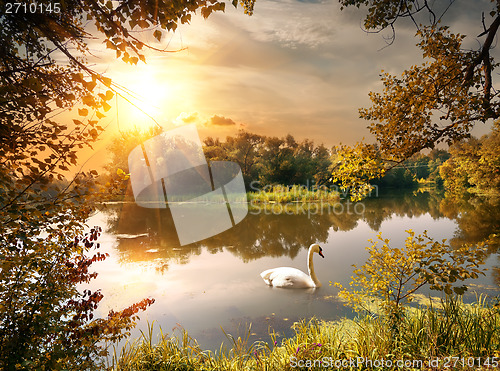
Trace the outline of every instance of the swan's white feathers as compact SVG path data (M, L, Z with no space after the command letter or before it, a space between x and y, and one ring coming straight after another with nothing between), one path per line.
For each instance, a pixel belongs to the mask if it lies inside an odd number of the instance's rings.
M317 244L312 244L309 249L307 258L309 275L295 268L287 267L281 267L267 270L262 272L261 276L266 283L271 286L285 288L316 288L322 286L314 271L313 258L314 253L318 253L323 258L322 248Z
M299 270L295 268L289 267L278 267L280 268L269 269L261 273L261 276L266 283L270 286L286 288L288 287L299 288L305 288L316 287L316 286L310 276Z

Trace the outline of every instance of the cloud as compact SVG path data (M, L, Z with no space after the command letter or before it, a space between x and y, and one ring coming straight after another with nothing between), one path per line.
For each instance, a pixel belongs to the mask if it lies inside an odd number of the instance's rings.
M248 17L239 8L228 7L225 13L216 12L206 20L200 16L194 17L191 23L180 26L175 33L165 38L164 43L172 48L189 47L186 51L165 55L147 54L148 65L129 66L115 59L111 51L102 52L100 68L122 85L129 87L131 76L142 69L152 69L157 84L166 88L166 97L157 103L166 121L171 121L176 125L197 124L202 136L232 135L241 128L262 134L280 137L290 133L298 139L309 138L329 146L340 143L354 143L363 137L370 138L368 122L359 118L358 108L372 106L368 95L370 91L380 92L383 88L379 75L381 70L399 76L405 68L422 62L421 50L416 46L415 27L410 19L402 19L397 23L395 43L388 47L383 36L391 36L390 30L377 34L367 34L362 29L362 22L367 9L354 7L341 11L337 0L258 0L254 16ZM445 16L443 24L450 24L452 31L468 34L465 47L477 48L476 36L481 32L481 12L490 8L490 0L456 0ZM437 16L449 2L432 1ZM95 43L95 48L103 51L102 44ZM488 26L491 22L489 14L484 21ZM97 57L93 63L100 63Z
M175 119L174 120L174 124L178 125L191 124L198 122L200 120L199 117L198 112L194 112L190 113L183 112Z
M315 0L298 1L291 0L278 2L272 1L263 1L256 6L255 15L252 19L241 24L254 39L263 42L271 42L276 43L282 47L293 49L298 47L315 48L326 45L331 44L333 36L335 35L337 26L335 21L333 15L337 9L337 4L329 1L323 2Z
M206 126L229 126L236 125L236 124L232 119L222 116L214 115L207 121Z

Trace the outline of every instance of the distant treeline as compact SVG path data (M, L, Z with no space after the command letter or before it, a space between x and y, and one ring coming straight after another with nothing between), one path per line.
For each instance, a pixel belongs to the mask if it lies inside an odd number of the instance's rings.
M309 139L298 141L290 134L282 138L259 135L240 130L234 137L228 136L225 142L209 137L204 140L204 149L207 159L233 161L240 165L246 184L250 185L252 181L258 181L261 187L272 184L291 185L296 184L310 186L329 186L333 185L331 180L334 169L337 162L335 148L329 149L321 144L317 146ZM379 186L399 188L417 186L419 181L433 182L441 186L443 182L439 174L439 167L451 156L447 151L434 149L427 155L419 154L388 171L384 177L373 183Z
M372 182L380 187L385 187L406 188L418 185L418 182L423 182L433 183L440 187L444 184L439 170L441 165L451 157L450 153L446 150L434 149L429 154L425 155L419 153L413 156L401 164L396 166L387 172L384 177Z
M240 165L247 189L255 188L257 183L260 189L269 185L301 185L310 187L319 186L333 187L332 175L338 162L335 148L329 149L322 144L316 145L309 138L298 142L291 134L281 138L256 134L241 130L235 135L226 137L225 141L210 136L203 140L203 150L208 161L233 161ZM472 138L454 145L449 150L435 149L426 154L419 153L388 171L384 177L373 182L377 186L387 188L407 188L417 186L419 182L432 183L438 186L468 188L483 187L499 183L498 159L500 150L498 128L495 127L490 134L480 139ZM106 167L109 175L116 174L117 169L121 169L128 173L127 157L130 151L142 142L160 133L161 129L153 128L146 132L137 129L124 133L115 139L110 147L111 161Z
M209 137L204 140L204 150L207 160L214 161L218 160L233 161L239 164L247 187L254 181L258 181L261 187L272 184L289 185L328 185L332 172L331 151L323 145L315 146L311 140L306 139L300 142L296 141L292 135L288 135L284 138L272 137L250 133L245 131L239 131L234 137L228 136L224 142Z

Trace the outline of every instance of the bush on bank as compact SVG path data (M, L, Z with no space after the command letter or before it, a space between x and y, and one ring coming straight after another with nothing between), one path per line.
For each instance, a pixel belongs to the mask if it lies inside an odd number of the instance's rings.
M275 334L271 332L269 342L249 342L247 337L239 338L227 337L233 342L230 351L222 347L216 352L203 351L194 339L184 331L181 336L170 336L160 333L159 341L154 343L152 329L140 339L124 347L119 355L116 353L110 368L114 370L290 370L298 369L309 370L341 369L348 370L371 369L440 369L444 368L471 369L500 367L500 307L498 303L480 298L473 304L464 304L459 296L448 296L437 305L422 306L418 308L405 307L396 332L392 322L385 316L359 316L353 320L345 318L335 322L327 322L314 319L293 324L295 335L278 343Z

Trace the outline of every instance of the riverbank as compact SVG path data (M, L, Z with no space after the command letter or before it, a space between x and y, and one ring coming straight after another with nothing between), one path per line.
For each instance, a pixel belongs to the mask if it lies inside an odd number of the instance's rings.
M298 203L319 202L338 202L341 197L341 193L335 190L331 190L325 187L309 188L305 186L295 185L291 186L281 185L269 185L259 189L255 189L242 195L241 199L236 198L235 201L240 202L247 202L255 204L262 203L289 203L294 202ZM135 202L132 194L127 194L108 201L105 203ZM218 202L221 200L217 197L210 197L210 195L206 195L206 200L201 199L201 201L205 201L209 202L214 201ZM200 200L200 196L193 194L193 198ZM152 199L151 202L158 202ZM348 196L344 195L344 198Z
M500 307L497 300L488 302L482 297L472 304L464 304L458 297L442 300L440 304L413 308L406 308L396 327L384 316L365 316L331 322L315 320L297 322L293 326L294 336L277 342L275 334L271 331L268 342L248 342L249 336L234 338L227 334L232 343L232 349L222 348L217 352L203 351L189 334L183 330L179 336L161 334L159 341L155 343L152 329L141 338L125 347L119 355L115 355L110 368L114 370L282 370L302 369L313 370L338 369L352 370L356 369L413 370L441 369L446 368L461 369L500 368Z
M298 203L319 202L338 202L340 199L340 195L337 191L326 188L319 187L311 189L307 187L298 185L289 186L279 185L275 185L273 186L267 186L260 190L251 192L247 192L248 201L252 204L263 203L290 203L294 202Z

